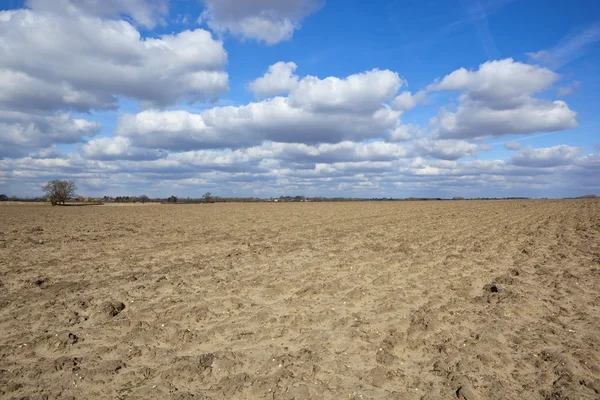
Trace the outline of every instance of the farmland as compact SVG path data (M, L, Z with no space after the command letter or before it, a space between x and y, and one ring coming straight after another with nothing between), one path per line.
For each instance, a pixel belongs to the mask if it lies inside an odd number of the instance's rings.
M600 200L484 201L165 205L58 207L35 205L0 205L0 398L245 399L517 399L598 399L600 389Z

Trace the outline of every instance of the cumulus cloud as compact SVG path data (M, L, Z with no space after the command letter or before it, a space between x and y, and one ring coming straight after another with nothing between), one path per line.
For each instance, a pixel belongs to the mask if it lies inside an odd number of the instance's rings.
M514 108L528 101L532 94L545 90L558 80L559 76L552 71L538 66L521 63L509 58L504 60L484 62L477 71L461 68L444 77L441 81L428 86L429 91L466 91L470 100L484 103L488 108L500 110Z
M153 28L168 12L168 0L28 0L27 5L32 9L39 11L46 11L58 13L78 14L76 13L103 17L116 17L125 15L130 17L139 24L147 28Z
M528 147L514 154L511 158L511 163L518 166L527 167L536 167L543 168L552 167L569 164L579 155L582 149L581 148L565 145L556 146L544 148L536 148Z
M413 135L419 131L418 127L412 124L404 124L398 123L395 129L392 130L389 136L389 140L393 142L398 142L411 140L413 137Z
M69 144L81 142L84 138L96 135L100 129L100 124L82 119L75 119L69 114L61 114L49 116L32 116L16 112L6 112L0 111L0 157L18 157L57 144Z
M289 143L267 142L260 145L236 150L200 150L170 154L166 159L198 167L219 167L236 165L241 169L247 170L251 164L269 169L279 168L283 165L326 164L345 162L374 162L400 159L408 156L409 151L405 146L383 142L376 142L366 143L347 141L330 144L309 145L302 143Z
M568 105L562 101L549 102L544 100L532 99L517 108L502 110L496 110L478 102L467 101L460 105L455 113L443 110L431 121L436 127L436 135L441 138L458 138L463 139L490 136L498 136L508 134L525 134L542 131L546 132L577 128L576 113L569 109Z
M91 160L149 160L161 158L167 153L159 150L134 148L128 138L120 137L103 137L90 140L81 147L81 152L84 157Z
M438 159L447 160L456 160L465 156L474 156L477 154L478 146L463 140L442 140L422 139L415 142L415 147L420 155L427 155Z
M395 108L407 111L413 109L417 104L421 103L425 100L427 91L423 90L413 94L407 90L403 92L395 98L392 104Z
M12 185L38 185L41 181L62 176L74 179L91 194L104 195L120 195L147 192L159 196L194 194L205 188L221 195L247 195L255 191L263 196L293 194L336 196L388 196L393 193L397 196L437 197L442 196L529 196L568 195L574 190L590 190L598 185L592 173L600 171L600 160L596 154L579 157L571 150L533 149L528 159L537 159L536 163L524 162L519 165L511 160L442 160L429 156L416 154L409 146L379 142L364 143L356 142L310 145L299 143L268 143L235 150L202 150L168 154L162 158L153 160L91 160L76 154L55 158L42 159L29 157L0 160L0 178Z
M317 111L338 111L364 113L368 113L380 108L382 103L392 98L402 86L403 82L398 73L387 70L374 70L352 75L345 78L329 77L322 79L311 76L303 77L289 95L290 103L294 106L311 109Z
M99 124L70 116L71 112L89 113L94 110L116 110L119 96L137 100L144 106L167 106L183 101L193 102L211 100L228 90L228 76L224 70L228 57L221 42L213 38L210 32L200 29L155 37L143 38L133 25L123 20L100 18L127 15L141 24L151 26L155 16L166 12L166 2L149 0L105 1L85 0L79 1L63 0L57 1L33 0L28 3L30 9L0 11L0 126L2 130L2 157L16 156L39 150L56 143L79 143L83 138L94 136L100 129Z
M177 150L226 147L235 148L259 144L265 141L316 143L324 142L333 143L345 140L360 140L386 136L389 130L398 126L399 113L385 107L366 113L322 113L300 107L293 107L288 98L276 97L267 100L238 107L217 107L195 114L184 111L167 111L149 110L133 115L125 115L119 121L116 131L117 135L130 138L135 145L141 147Z
M512 141L504 143L504 148L508 150L517 150L521 148L522 147L522 143L517 141Z
M511 134L521 134L542 131L555 131L578 127L575 114L564 101L549 101L532 97L532 95L548 88L558 79L558 75L551 71L542 67L515 62L511 59L487 62L481 65L477 71L470 71L463 68L455 71L428 87L429 91L451 90L449 91L463 91L459 99L460 103L455 113L444 109L431 121L439 138L473 138Z
M203 0L207 8L199 18L199 22L205 22L213 31L223 33L228 32L235 36L245 39L255 40L270 45L291 39L295 31L300 28L300 23L305 17L319 9L325 3L320 0L246 0L242 2L234 0Z
M370 112L380 107L382 103L392 98L405 82L397 73L389 70L373 70L351 75L345 78L329 77L323 79L313 76L306 76L301 78L293 73L297 67L293 62L279 62L270 66L263 76L249 83L249 87L259 99L281 94L287 94L292 105L305 108L324 111L341 111Z
M46 159L51 158L62 158L66 155L62 152L61 152L54 144L49 147L43 149L39 151L32 155L33 157L38 158Z
M276 95L286 94L298 86L298 76L293 74L297 67L296 63L290 62L279 62L270 66L269 67L267 73L263 76L249 83L248 87L249 87L258 99L262 99Z
M228 76L223 70L227 61L227 55L221 42L212 38L210 32L200 29L152 38L142 38L134 26L122 20L106 20L86 15L79 15L75 18L67 14L22 9L0 12L0 47L2 51L0 64L0 106L16 108L25 106L40 110L73 109L84 111L91 109L115 109L118 95L136 99L149 105L162 106L172 104L182 100L197 101L214 98L228 90ZM40 97L34 97L30 93L39 93Z
M397 73L387 70L373 70L349 76L345 78L329 77L322 79L310 76L300 78L289 74L296 66L292 63L279 63L270 67L266 75L251 83L250 87L260 94L274 93L284 90L290 91L287 97L275 97L237 107L217 107L195 114L184 111L169 111L149 110L133 115L126 115L121 118L116 129L116 135L130 138L135 146L173 150L228 147L235 148L259 144L266 140L279 142L334 143L346 140L358 140L387 137L391 134L396 139L401 139L402 127L400 120L401 112L392 109L384 103L395 95L403 82ZM279 79L283 75L289 76L287 81Z

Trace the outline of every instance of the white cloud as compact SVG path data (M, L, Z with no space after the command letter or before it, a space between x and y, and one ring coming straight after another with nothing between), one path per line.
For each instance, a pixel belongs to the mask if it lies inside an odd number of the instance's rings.
M128 138L120 137L103 137L90 140L81 147L81 152L84 157L91 160L148 160L162 158L166 153L159 150L145 149L140 149L133 146Z
M459 99L460 103L456 112L450 112L444 109L431 122L434 127L435 134L441 138L465 139L508 134L522 134L543 131L556 131L577 127L576 115L564 101L549 101L531 97L532 95L548 88L558 79L558 75L548 69L516 62L511 59L483 63L477 71L469 71L463 68L455 71L428 87L429 91L449 90L454 91L464 91Z
M393 142L407 141L413 138L413 134L418 132L418 127L414 125L410 124L400 124L399 122L395 129L392 130L389 136L389 140Z
M157 160L90 160L73 153L59 158L26 158L0 160L0 178L15 190L24 187L41 187L40 183L47 179L67 177L75 180L87 195L121 195L147 193L160 196L177 195L193 195L199 191L208 190L218 195L247 195L258 189L261 196L297 195L354 196L372 197L379 196L423 197L484 196L561 196L592 192L599 187L594 173L599 171L600 159L594 154L578 157L576 149L569 146L565 148L533 149L523 160L442 160L416 154L408 146L379 142L366 143L343 142L332 144L308 145L301 143L271 143L235 150L203 150L169 154Z
M395 98L392 104L395 108L406 111L414 108L418 104L424 101L426 97L426 91L423 90L418 92L413 95L408 91L403 92Z
M374 69L363 73L351 75L343 79L332 77L321 79L312 76L308 76L301 79L296 87L289 94L290 104L297 107L307 108L317 111L369 113L381 107L382 103L392 98L402 86L403 81L395 71Z
M238 107L217 107L195 114L183 111L167 111L149 110L133 115L124 115L119 122L115 134L132 139L134 146L175 150L228 147L235 148L259 144L266 140L281 142L333 143L345 140L359 140L392 136L397 140L401 139L402 127L400 123L401 112L393 110L384 103L393 97L403 83L397 73L387 70L374 70L352 75L345 78L331 77L321 79L310 76L301 78L289 76L291 80L281 84L282 80L274 77L282 70L291 72L295 66L291 63L273 65L264 77L253 82L250 87L262 94L278 92L288 85L289 97L276 97Z
M441 81L428 86L429 91L466 91L470 100L483 102L488 108L501 109L507 109L516 107L528 101L531 95L544 90L551 86L560 77L552 71L538 66L521 63L510 58L497 61L488 61L481 65L477 71L461 68L444 77Z
M289 142L318 143L322 142L333 143L345 140L360 140L387 136L388 132L398 124L399 113L385 107L381 107L369 113L325 113L292 106L287 98L277 97L239 107L216 107L197 114L181 111L167 111L149 110L133 115L125 115L119 121L116 131L117 135L130 138L135 146L175 150L228 147L233 148L259 144L265 140Z
M290 62L279 62L270 66L269 67L267 73L263 76L249 83L249 87L258 99L262 99L276 95L286 94L298 86L298 76L293 74L297 67L296 63Z
M512 141L504 143L504 148L508 150L517 150L521 148L522 147L522 143L517 141Z
M249 87L259 99L280 94L288 94L291 106L320 111L334 112L339 111L351 111L361 113L368 113L380 108L382 104L393 97L405 82L397 73L389 70L373 70L351 75L345 78L329 77L322 79L312 76L299 77L293 73L297 67L295 63L279 62L270 66L265 75L251 82Z
M201 29L156 37L143 38L135 27L126 21L99 18L120 16L126 13L141 24L152 26L153 17L166 13L166 3L162 1L127 0L122 2L85 0L79 1L62 0L56 1L34 0L28 3L31 9L0 11L0 115L2 157L12 157L39 150L58 143L80 143L83 138L93 136L100 130L99 124L70 116L70 111L115 110L118 105L118 95L137 100L144 106L162 106L174 104L183 100L193 102L213 99L228 90L228 77L224 69L228 58L221 42L213 39L211 33Z
M436 127L436 135L441 138L458 138L463 139L490 136L498 136L508 134L525 134L542 131L546 132L557 131L574 128L578 126L575 119L576 113L569 109L568 105L562 101L549 102L544 100L532 99L526 103L515 109L499 110L489 108L479 102L466 102L460 105L456 113L442 110L438 116L433 119L433 123Z
M71 15L21 9L0 12L0 46L3 50L0 65L0 107L15 108L26 104L29 109L110 109L116 107L118 95L138 100L146 104L161 106L172 104L182 100L194 101L212 99L228 90L228 76L223 70L227 61L227 55L221 42L213 39L210 33L201 29L153 38L141 38L140 33L130 24L124 21L106 20L81 14L75 17ZM42 94L37 98L30 96L32 92Z
M270 169L280 168L282 164L311 164L318 163L325 164L345 162L373 162L394 160L408 157L409 151L405 146L383 142L360 143L360 142L343 141L331 144L325 143L317 145L307 145L303 143L289 143L267 142L257 146L235 150L200 150L171 154L167 159L195 166L216 167L237 165L242 169L247 168L248 164L257 163ZM265 159L271 163L264 163Z
M69 144L81 142L84 138L96 135L100 129L100 124L81 119L74 119L68 114L62 114L51 116L33 116L16 112L0 112L0 157L17 157L57 144Z
M477 102L467 102L460 105L457 112L453 113L444 110L432 121L436 127L436 135L441 138L454 139L462 139L511 134L523 134L537 132L551 132L578 127L575 117L578 114L571 110L565 102L557 100L553 102L542 100L532 99L515 109L499 110L489 108Z
M52 158L62 158L66 155L58 149L55 144L54 144L49 147L43 149L37 152L34 156L37 158L45 158L43 159Z
M474 156L477 154L478 146L472 143L461 140L442 140L422 139L416 141L414 145L419 154L425 155L444 160L456 160L465 156Z
M320 8L324 3L319 0L246 0L242 2L235 0L203 0L207 8L205 12L199 17L199 22L205 22L214 31L222 33L228 32L243 39L251 39L271 45L291 39L295 30L300 29L300 22L307 16Z
M524 167L532 167L545 168L571 164L580 153L582 149L581 148L565 145L556 146L545 148L537 148L527 147L512 156L511 159L512 164Z
M168 0L28 0L27 5L33 10L40 11L72 14L83 14L104 17L117 17L121 15L128 15L136 22L148 28L153 28L168 12Z

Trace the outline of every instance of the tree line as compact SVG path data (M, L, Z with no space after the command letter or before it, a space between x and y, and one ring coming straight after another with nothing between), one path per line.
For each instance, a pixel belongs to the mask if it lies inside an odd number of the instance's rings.
M169 204L189 204L204 203L227 202L328 202L351 201L435 201L460 200L495 200L528 199L527 197L485 197L467 198L460 196L456 196L450 199L440 198L420 198L416 197L400 198L356 198L340 197L328 198L324 197L290 196L281 196L277 198L233 197L221 197L213 196L211 192L206 192L201 198L182 198L172 195L167 198L151 198L147 195L133 196L118 196L114 197L106 196L96 199L92 199L92 201L98 201L122 203L138 203L157 202ZM54 205L63 205L70 200L79 200L80 196L76 195L77 186L75 182L71 180L50 180L43 187L45 197L20 198L0 193L0 201L49 201ZM577 197L569 197L572 199L596 199L599 197L594 194L589 194Z

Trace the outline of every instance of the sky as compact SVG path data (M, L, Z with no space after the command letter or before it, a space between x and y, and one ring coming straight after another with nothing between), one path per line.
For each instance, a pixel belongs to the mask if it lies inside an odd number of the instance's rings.
M53 179L74 179L80 196L131 195L198 197L208 191L217 196L279 197L291 195L335 197L571 197L600 192L600 75L600 2L593 0L372 0L0 0L0 193L19 196L41 196L43 183Z

